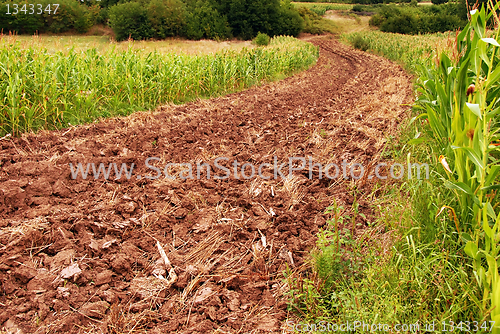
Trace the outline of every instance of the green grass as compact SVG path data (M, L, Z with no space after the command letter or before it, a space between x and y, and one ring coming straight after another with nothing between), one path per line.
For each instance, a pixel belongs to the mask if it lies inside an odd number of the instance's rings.
M314 64L318 56L317 47L290 37L274 37L268 47L233 51L227 50L211 55L188 55L166 54L129 49L125 51L110 50L100 53L96 49L59 51L55 52L33 47L23 48L17 43L9 44L3 39L0 43L0 134L11 133L16 135L22 132L56 128L93 121L102 117L126 115L135 111L151 109L168 102L183 102L194 98L215 96L290 75Z

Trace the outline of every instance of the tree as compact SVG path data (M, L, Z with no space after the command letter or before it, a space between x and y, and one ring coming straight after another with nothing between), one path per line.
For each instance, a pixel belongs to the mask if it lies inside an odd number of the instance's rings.
M296 36L302 30L304 22L296 10L290 5L289 1L271 0L217 0L216 5L222 13L226 14L234 35L244 39L251 39L256 36L258 32L265 33L270 36L281 35L291 35Z
M182 35L184 31L186 23L186 9L184 3L179 0L151 0L148 7L148 15L155 38L163 38Z

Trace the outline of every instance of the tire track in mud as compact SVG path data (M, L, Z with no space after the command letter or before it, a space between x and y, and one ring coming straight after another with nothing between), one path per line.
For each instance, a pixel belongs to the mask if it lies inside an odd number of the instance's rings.
M147 157L159 157L155 165L162 168L168 163L207 163L215 171L214 158L223 157L233 160L258 166L263 163L286 162L290 156L309 158L316 163L358 162L370 167L377 160L388 135L396 135L397 125L406 114L412 95L410 79L399 67L382 58L357 51L323 36L308 39L320 47L320 59L311 69L281 81L218 98L197 101L183 105L166 105L157 110L78 127L0 141L0 279L2 290L0 324L32 333L94 332L122 333L134 330L150 333L277 332L288 317L284 295L288 291L282 275L286 267L301 268L316 240L316 234L329 217L322 212L334 201L348 208L354 200L348 189L355 183L363 193L357 200L360 209L369 219L372 214L366 195L370 193L374 180L319 179L317 169L310 180L308 170L297 172L289 179L274 179L272 170L265 171L268 181L258 178L217 180L210 178L180 180L135 178L115 180L71 178L69 163L135 163L134 175L156 174L143 164ZM158 278L170 276L156 246L157 241L162 245L177 276L173 284ZM358 216L359 233L366 230L364 218Z

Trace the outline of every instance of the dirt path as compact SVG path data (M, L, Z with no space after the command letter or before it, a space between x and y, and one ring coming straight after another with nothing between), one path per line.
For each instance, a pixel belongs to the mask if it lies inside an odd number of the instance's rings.
M265 172L271 179L235 179L217 180L201 175L202 180L192 179L146 179L144 175L157 175L143 163L149 156L161 159L149 163L162 168L168 163L209 163L215 172L214 160L218 157L228 157L227 167L235 160L242 164L248 162L257 167L263 163L286 162L289 157L312 157L314 163L362 162L366 168L376 161L387 137L395 132L411 101L411 85L408 76L397 66L379 57L353 50L327 37L308 39L320 47L320 58L316 66L305 72L285 80L216 99L200 101L181 106L167 106L156 111L79 127L0 141L0 281L2 285L0 323L9 328L20 328L25 333L127 333L144 331L150 333L239 333L278 332L287 315L283 272L287 265L293 269L302 265L315 242L315 235L329 217L322 212L335 200L348 209L354 201L350 190L355 183L362 192L370 192L373 180L319 179L316 169L311 180L307 169L286 180L273 178L272 168ZM115 180L72 178L69 164L86 163L135 163L134 177ZM158 250L157 241L162 245L177 277L173 285ZM360 197L360 210L370 216L369 203ZM172 176L178 165L168 170Z

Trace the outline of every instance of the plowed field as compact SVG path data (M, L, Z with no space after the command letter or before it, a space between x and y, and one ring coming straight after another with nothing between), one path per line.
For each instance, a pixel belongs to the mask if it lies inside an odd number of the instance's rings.
M319 170L295 171L290 178L274 177L272 168L264 169L267 180L257 177L236 179L232 172L233 160L258 166L264 163L286 165L280 171L287 176L289 157L310 157L314 163L361 163L368 169L376 163L389 135L396 135L398 125L407 115L412 98L411 80L400 67L380 57L357 51L326 37L315 37L308 40L321 48L318 63L310 69L287 79L223 97L180 105L164 106L153 112L137 113L126 118L112 119L84 126L0 140L0 278L2 293L0 297L0 324L12 331L17 329L25 333L211 333L250 333L279 332L288 316L283 275L285 268L297 269L307 260L308 252L314 247L318 230L326 224L325 208L335 201L347 208L353 203L352 186L356 185L361 194L357 200L363 213L370 219L370 204L363 195L371 192L375 179L319 179ZM146 178L157 174L144 163L148 157L158 157L149 162L162 170L167 163L206 163L213 168L210 180L204 173L192 179ZM115 180L114 171L109 179L79 176L73 180L69 164L135 164L132 177ZM214 179L214 159L225 156L232 173L228 179ZM367 222L359 215L357 223L361 226ZM174 175L179 165L171 166L170 175ZM163 249L170 264L166 263L159 249Z

